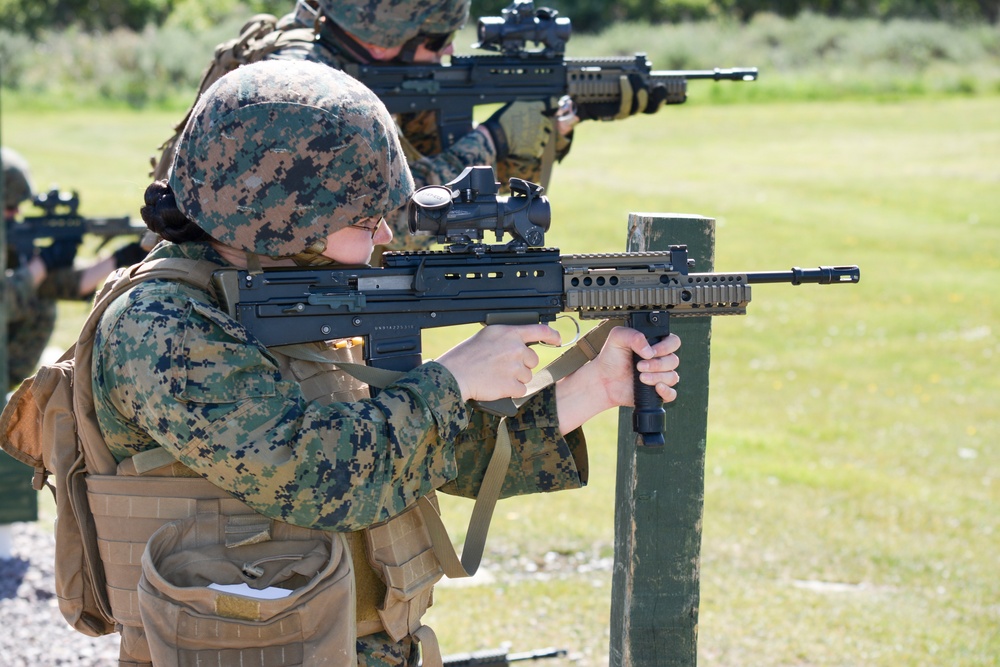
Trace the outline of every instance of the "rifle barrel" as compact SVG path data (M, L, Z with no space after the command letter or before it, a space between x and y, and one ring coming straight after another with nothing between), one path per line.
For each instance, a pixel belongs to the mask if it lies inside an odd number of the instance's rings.
M821 266L817 268L803 269L795 266L789 271L761 272L746 272L747 282L751 284L758 283L789 283L796 285L807 283L823 284L856 283L860 281L860 270L858 266Z
M668 77L674 76L681 77L691 80L703 79L743 81L752 81L757 79L758 75L758 68L753 67L751 68L733 68L727 69L715 68L711 70L669 70L655 71L651 72L651 76Z

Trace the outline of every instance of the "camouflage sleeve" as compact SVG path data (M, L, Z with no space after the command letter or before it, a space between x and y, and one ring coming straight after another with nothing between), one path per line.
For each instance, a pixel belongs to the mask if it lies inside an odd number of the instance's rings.
M468 423L469 416L453 377L440 365L429 362L382 391L375 399L326 405L305 401L296 382L283 379L273 357L263 347L247 342L247 333L224 313L194 299L159 294L154 298L139 298L114 315L113 327L101 326L102 336L95 347L94 390L99 422L110 448L119 459L132 454L128 445L137 441L128 428L136 427L216 486L226 489L262 514L301 526L341 531L356 530L397 514L417 498L453 479L457 473L451 442Z
M31 275L27 267L20 267L16 269L8 269L5 274L5 300L8 322L20 320L30 316L31 311L37 300L37 293L33 283Z
M47 299L64 300L87 300L83 297L79 294L82 271L69 268L60 268L48 274L38 288L39 297Z
M555 401L555 388L550 386L526 403L516 416L507 420L512 447L512 458L500 497L585 487L588 480L589 470L586 442L582 429L578 429L564 437L560 436ZM481 412L475 412L470 426L455 441L455 454L458 470L456 478L441 488L442 492L467 497L476 497L495 445L498 420Z

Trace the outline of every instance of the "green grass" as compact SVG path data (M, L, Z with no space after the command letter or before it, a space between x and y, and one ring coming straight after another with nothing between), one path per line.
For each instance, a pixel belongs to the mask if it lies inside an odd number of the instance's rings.
M701 585L699 663L703 665L995 665L1000 651L1000 425L998 416L1000 192L1000 97L985 96L883 103L860 102L706 106L691 104L627 122L580 125L571 155L556 168L550 190L554 222L549 242L567 252L622 251L629 211L675 211L717 218L717 270L759 270L846 263L861 265L863 281L854 287L759 286L746 317L715 319L713 337ZM609 412L589 426L592 484L584 491L505 501L499 505L487 550L489 582L440 587L429 619L447 653L512 643L512 651L555 645L577 651L580 665L607 665L613 520L616 417ZM175 120L172 114L89 113L33 114L17 112L2 116L4 141L31 159L37 182L79 188L87 214L136 214L146 181L146 160ZM62 304L58 343L72 341L84 311L73 304ZM457 540L463 537L470 503L446 498L445 514ZM441 332L427 343L432 354L457 339L459 332ZM596 568L551 567L580 561Z

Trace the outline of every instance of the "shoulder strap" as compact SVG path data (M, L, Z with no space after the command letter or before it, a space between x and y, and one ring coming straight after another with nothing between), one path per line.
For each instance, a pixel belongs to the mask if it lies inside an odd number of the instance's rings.
M95 334L103 313L113 301L139 283L156 279L166 279L182 281L215 294L211 279L212 273L222 267L209 261L178 258L164 258L144 262L115 271L96 297L94 306L84 325L75 347L74 366L74 377L82 379L73 383L73 406L81 445L89 474L115 475L117 463L105 444L98 424L93 400L92 371L92 356Z

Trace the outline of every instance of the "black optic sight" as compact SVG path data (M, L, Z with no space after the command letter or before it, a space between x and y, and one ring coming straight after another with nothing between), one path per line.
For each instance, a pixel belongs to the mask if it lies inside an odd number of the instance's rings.
M79 205L79 194L75 191L71 193L62 192L57 189L52 189L46 193L40 193L35 195L32 200L32 204L36 207L43 209L48 216L56 216L59 209L64 209L69 216L76 216Z
M481 17L478 21L477 32L478 42L472 47L510 54L523 53L526 42L533 42L544 46L544 53L551 55L560 55L564 53L566 44L572 33L570 18L558 17L558 11L547 8L535 10L533 0L514 0L502 13L502 17Z
M431 185L420 188L414 194L408 206L408 222L411 233L428 232L436 237L439 243L468 244L483 239L484 233L491 230L495 232L497 242L501 242L504 232L511 234L511 249L543 246L545 232L549 229L551 218L550 204L546 197L542 196L543 187L516 177L510 179L511 197L497 195L499 185L490 166L467 167L455 180L445 185Z

